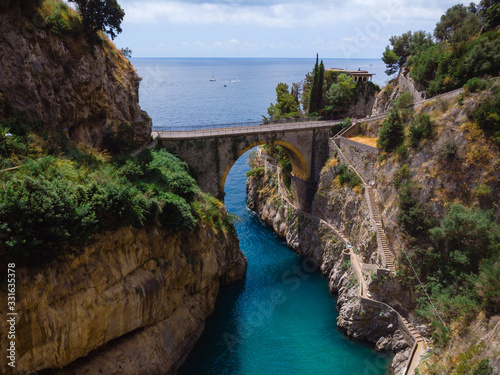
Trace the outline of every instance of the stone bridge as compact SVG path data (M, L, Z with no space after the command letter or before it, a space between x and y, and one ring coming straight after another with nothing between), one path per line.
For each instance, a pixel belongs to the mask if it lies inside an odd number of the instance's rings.
M264 144L281 145L290 158L292 166L292 192L296 205L305 211L309 211L315 193L320 172L328 157L328 139L334 135L332 127L340 121L319 121L317 122L302 122L212 129L207 130L171 131L154 131L153 135L159 145L187 162L202 190L224 200L224 188L227 176L232 166L241 155L252 148Z

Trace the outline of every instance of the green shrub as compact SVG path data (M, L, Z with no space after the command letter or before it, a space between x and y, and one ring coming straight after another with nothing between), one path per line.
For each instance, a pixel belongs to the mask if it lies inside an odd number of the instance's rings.
M425 235L428 230L436 225L437 221L434 216L430 205L420 200L420 196L421 188L414 182L410 180L401 185L399 192L399 211L398 218L408 232L414 236L420 236Z
M45 21L46 25L49 27L51 32L56 35L63 35L70 32L74 36L79 35L82 30L82 26L79 18L76 13L65 4L60 2L50 1L45 4L46 11L52 12L46 16Z
M473 369L471 375L492 375L493 373L493 369L491 365L490 364L488 359L482 359Z
M394 109L398 111L401 117L401 120L405 123L409 122L412 119L414 111L413 105L414 99L412 93L408 91L404 91L403 93L399 95L397 99L394 102Z
M458 146L456 142L453 138L447 138L442 144L438 150L438 154L440 158L445 160L449 160L449 161L457 158L458 150Z
M485 132L490 139L500 146L500 89L497 88L493 90L493 95L485 96L480 102L478 106L472 111L471 116Z
M193 229L197 222L191 211L191 208L185 199L171 192L168 192L162 196L163 204L160 220L165 227L173 230L174 231L189 231Z
M429 230L430 238L441 252L442 256L455 272L472 272L477 274L479 270L479 264L482 259L490 258L498 249L500 245L500 227L496 225L493 217L492 212L479 209L470 209L458 204L454 204L449 209L440 226Z
M191 205L200 222L207 226L216 230L221 230L224 232L233 232L234 230L233 222L240 220L238 216L225 212L222 202L213 197L208 194L202 193L197 201L192 202Z
M422 139L425 139L434 137L436 133L436 129L434 121L431 120L429 114L423 113L418 116L412 123L409 127L409 135L410 143L412 147L417 147Z
M461 293L457 293L457 286L452 284L445 285L438 281L432 281L427 284L427 288L430 292L434 304L440 313L448 322L460 318L464 318L469 322L473 320L479 312L481 307L477 302L477 297L473 289L471 284L466 282L461 285ZM424 305L429 308L431 307L421 301L421 305ZM432 316L435 312L429 311L428 314Z
M351 268L351 263L350 259L346 260L343 260L340 266L340 269L345 272L346 271Z
M465 41L458 46L454 46L449 43L443 42L436 44L431 44L411 57L412 64L411 75L418 82L424 85L428 94L432 96L437 94L455 89L467 83L473 77L496 76L500 67L500 37L498 32L488 32L478 37Z
M338 175L339 175L339 181L341 185L345 185L347 184L350 188L354 188L354 187L362 184L362 182L358 175L353 171L350 170L346 164L342 163L337 166L336 170Z
M396 150L395 152L401 159L406 160L409 158L409 151L407 146L406 143L402 143Z
M263 177L265 172L265 167L261 166L252 169L246 172L246 177L254 177L252 176L259 177Z
M404 91L403 93L399 95L399 97L395 100L394 104L394 108L395 108L400 111L406 109L411 106L413 105L413 101L414 99L412 93L409 91Z
M138 164L131 160L126 160L125 164L119 168L119 173L130 181L132 182L137 181L144 175L144 173L142 169Z
M475 283L476 290L478 295L482 301L488 313L493 315L500 312L500 260L497 253L497 255L490 259L482 260L480 266L480 271Z
M387 152L391 152L403 143L404 139L404 125L402 119L398 110L393 109L384 121L382 126L379 132L377 143L377 147Z
M498 250L500 246L500 226L495 223L492 212L479 209L470 209L458 204L453 204L448 210L440 226L429 230L432 247L426 250L415 252L414 260L417 267L426 283L426 289L429 293L434 304L445 322L461 321L461 325L466 326L476 318L480 311L486 311L487 314L494 315L500 313L500 260ZM449 335L444 329L427 298L422 296L418 302L419 307L416 313L432 322L433 336L437 347L442 347L446 345L449 339Z
M465 91L471 93L472 93L485 90L487 88L488 84L487 80L476 77L469 79L465 85L464 86Z
M145 152L139 157L142 162L152 160L143 167L144 177L143 182L153 185L160 191L170 191L184 198L189 202L192 201L200 189L193 177L189 175L187 164L165 150L149 150ZM151 157L146 156L149 153Z
M193 214L190 203L200 199L200 190L195 181L189 174L186 164L164 150L158 151L149 150L140 154L137 158L125 160L119 167L104 161L95 155L96 162L90 165L82 165L63 157L44 156L35 160L29 160L17 171L2 175L3 188L0 192L0 232L2 236L0 243L0 255L11 254L22 264L44 263L67 251L78 251L92 235L98 231L118 228L129 225L140 227L158 222L171 231L189 231L195 227L197 220ZM202 210L210 211L211 223L217 228L230 228L231 224L216 199L211 197L210 204L202 205ZM71 152L77 156L81 153Z
M154 220L159 212L158 203L153 199L149 199L144 196L139 189L130 184L115 180L104 184L93 182L79 187L77 194L78 200L83 204L87 204L96 217L97 222L101 228L114 229L128 225L132 225L140 227Z
M19 264L32 263L38 264L52 260L63 251L78 248L84 245L95 227L96 221L95 215L87 204L76 202L72 194L72 188L63 180L50 181L42 176L35 178L27 176L23 178L14 178L5 184L5 188L0 191L0 230L8 235L5 244L8 252L18 258Z

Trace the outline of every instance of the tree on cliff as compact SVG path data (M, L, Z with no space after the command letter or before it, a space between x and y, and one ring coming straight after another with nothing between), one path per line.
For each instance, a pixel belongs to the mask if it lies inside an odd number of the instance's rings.
M377 142L377 146L387 152L391 152L404 142L404 124L400 114L397 109L393 109L384 121L381 129L379 132L379 136Z
M323 90L324 72L325 70L324 66L323 61L318 66L318 56L317 54L315 66L313 72L313 80L310 93L309 108L309 115L313 114L317 114L321 108L322 104Z
M352 77L346 74L339 74L337 77L336 82L332 83L326 94L326 99L328 106L326 109L328 111L335 109L345 111L350 106L355 94L356 82L352 78Z
M119 5L116 0L70 0L68 1L76 3L81 14L82 18L82 25L88 36L93 39L96 35L98 31L102 31L108 34L113 40L122 30L120 26L125 14L124 10Z
M478 14L481 18L484 30L486 31L493 30L496 26L500 25L500 0L481 0L481 1L478 7Z
M433 44L431 35L422 31L413 32L409 31L399 36L391 36L389 40L392 48L388 45L383 53L382 61L386 64L387 69L386 74L391 75L399 71L399 70L407 61L410 56L414 55Z
M477 12L474 4L473 3L468 8L461 4L458 4L448 9L445 14L441 16L440 22L437 23L434 32L435 38L439 41L449 42L455 44L467 42L472 37L476 36L481 31L481 20Z
M276 88L277 98L277 104L271 104L268 110L269 118L264 116L264 122L267 122L275 120L289 118L300 117L301 114L298 97L298 92L299 88L297 84L293 84L291 91L289 91L289 86L284 83L278 83Z

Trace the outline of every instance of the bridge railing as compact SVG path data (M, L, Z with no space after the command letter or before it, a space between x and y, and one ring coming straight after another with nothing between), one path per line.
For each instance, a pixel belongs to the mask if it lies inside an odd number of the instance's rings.
M209 124L176 126L161 125L157 126L153 126L153 131L178 131L201 130L207 130L223 128L241 127L245 127L265 125L276 125L292 123L317 122L330 121L339 120L332 117L325 117L321 116L319 117L306 117L290 118L273 121L252 121L246 122L224 123Z
M200 130L209 130L223 128L240 127L257 126L262 125L262 121L255 121L253 122L245 122L225 123L198 125L172 126L153 126L153 131L179 131Z

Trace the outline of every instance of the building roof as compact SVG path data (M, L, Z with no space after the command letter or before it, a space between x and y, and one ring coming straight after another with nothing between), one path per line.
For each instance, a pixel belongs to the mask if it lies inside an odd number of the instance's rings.
M355 76L371 76L376 75L373 73L369 73L368 71L364 70L359 70L361 69L355 70L348 70L337 68L330 68L326 70L328 71L332 71L336 72L349 74Z

